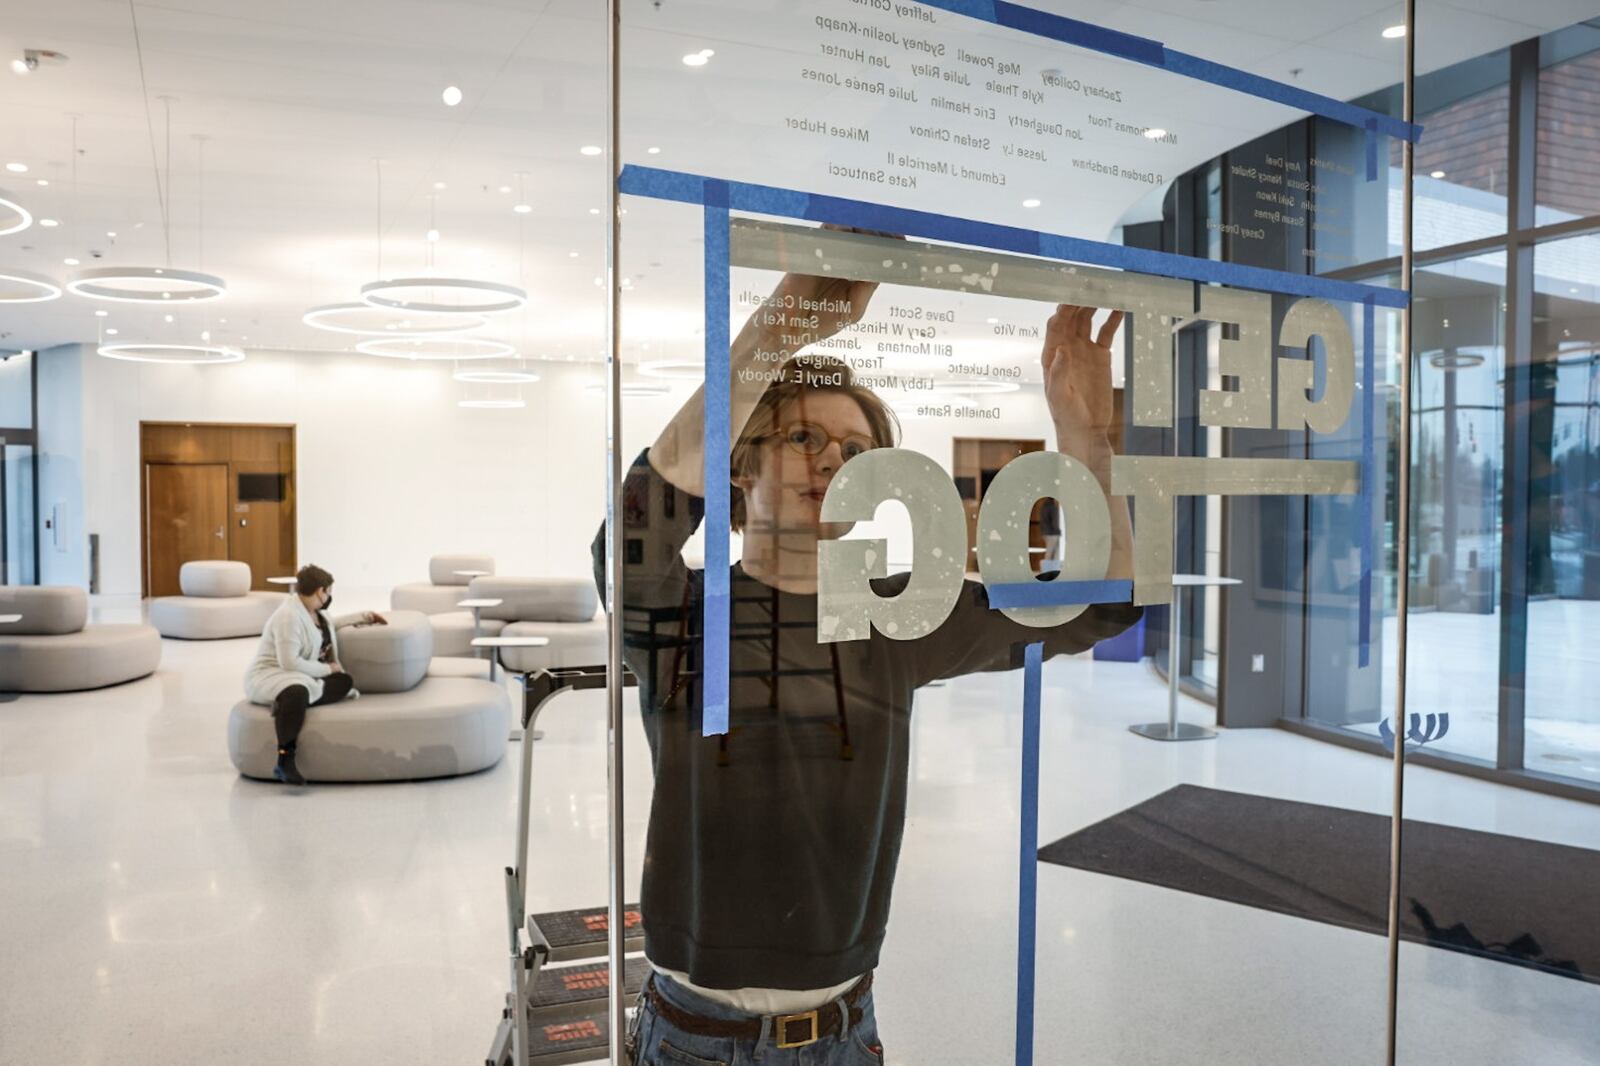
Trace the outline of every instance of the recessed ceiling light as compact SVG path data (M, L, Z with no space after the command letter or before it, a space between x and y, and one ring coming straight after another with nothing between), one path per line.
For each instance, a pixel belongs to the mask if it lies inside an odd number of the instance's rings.
M986 323L991 325L998 324L999 319L995 317L990 317L986 319Z
M164 317L164 321L170 324L174 321L174 316L171 314L165 314Z
M79 265L80 261L79 259L72 257L68 257L63 260L64 265L73 266Z
M1442 170L1435 170L1430 173L1430 177L1434 179L1442 179L1446 177L1446 172Z
M508 194L513 191L512 187L509 185L501 185L498 190L501 194Z
M104 332L108 335L116 335L120 332L115 328L107 328Z
M588 212L592 215L598 215L601 213L599 208L590 208Z
M107 311L102 309L98 309L93 312L96 317L105 317L110 313Z
M114 231L107 231L106 236L110 239L114 239L117 237L117 233Z
M580 148L580 154L587 156L597 156L602 154L602 148L595 145L585 145Z
M48 179L41 178L36 181L37 185L42 187L47 186L50 184Z
M50 218L41 218L39 221L39 225L46 228L54 228L60 224L57 220Z
M462 102L463 96L462 90L456 86L452 85L446 87L442 93L442 100L445 105L452 107L456 106Z
M700 67L704 66L708 63L709 57L703 53L693 53L682 56L682 62L686 65L693 67Z
M19 162L9 162L5 165L7 170L14 173L23 173L27 172L29 168L26 164Z
M647 149L647 153L653 155L660 154L661 150L659 146L652 146Z
M435 181L433 184L433 190L445 190L447 187L446 183L442 181Z
M427 241L432 242L436 242L440 239L440 235L438 229L429 229L425 235Z
M579 252L575 251L569 251L569 257L574 258L579 257Z
M1388 26L1382 32L1382 37L1386 39L1396 39L1405 37L1407 30L1404 24Z
M1149 139L1156 140L1168 136L1168 130L1158 127L1153 127L1145 130L1143 136Z
M1026 208L1036 208L1040 206L1041 202L1039 199L1033 198L1022 200L1022 205Z
M513 212L520 214L528 214L532 210L531 205L524 203L519 203L513 206Z

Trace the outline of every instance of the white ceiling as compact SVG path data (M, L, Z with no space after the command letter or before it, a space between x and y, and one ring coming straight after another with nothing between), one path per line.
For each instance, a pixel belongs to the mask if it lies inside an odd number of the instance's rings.
M436 271L525 285L530 308L494 321L487 331L536 358L597 360L600 346L605 162L577 151L604 138L605 42L601 0L188 0L135 4L145 69L141 75L128 0L9 0L0 35L0 61L35 47L65 52L70 62L19 78L0 68L0 158L28 164L28 174L0 173L0 185L35 214L62 222L0 239L0 265L70 278L69 255L86 267L166 263L156 170L165 171L165 100L171 98L171 264L224 275L229 297L173 314L79 299L0 309L0 348L94 340L108 322L121 340L195 340L201 330L247 349L338 350L346 339L301 325L309 306L347 300L380 272L377 159L382 159L382 273L392 276L426 273L430 201L442 238L434 250ZM837 147L785 133L782 118L803 113L872 127L876 140L863 157L906 144L904 108L799 81L797 69L817 57L816 13L867 19L869 9L850 0L629 1L625 4L624 161L863 198L869 194L826 173ZM1143 0L1044 0L1039 5L1345 99L1398 81L1402 51L1379 31L1401 17L1393 0ZM1171 176L1294 117L1286 108L941 13L927 35L1019 59L1029 77L1052 65L1122 85L1126 119L1173 130L1176 146L1120 137L1093 150ZM630 201L624 227L627 339L632 357L692 353L699 310L698 218L686 207ZM1151 194L1146 188L1076 172L1054 160L998 195L933 185L885 202L1100 239ZM1498 0L1421 1L1417 46L1425 71L1596 15L1596 5L1575 0L1527 0L1510 9ZM501 186L524 187L534 212L517 216ZM680 56L709 46L718 53L704 68L685 67ZM445 108L439 94L450 83L465 90L461 106ZM197 140L204 136L203 230ZM71 162L72 115L78 116L76 180ZM1046 201L1034 212L1019 206L1029 193Z

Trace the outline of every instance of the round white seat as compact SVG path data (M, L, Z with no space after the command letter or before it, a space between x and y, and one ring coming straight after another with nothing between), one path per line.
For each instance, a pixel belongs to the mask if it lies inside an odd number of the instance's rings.
M241 596L214 597L196 596L162 597L149 601L149 622L165 637L190 640L207 640L259 636L271 616L285 600L284 593L266 592L250 592Z
M472 678L430 677L406 692L373 695L310 709L298 742L296 763L307 779L320 782L357 782L410 780L455 776L490 768L503 757L510 728L510 701L504 686ZM229 717L228 740L230 758L243 776L270 780L276 761L276 736L270 708L243 700L234 706Z
M418 611L389 611L386 625L346 626L338 631L339 662L350 674L356 688L364 694L403 692L415 687L427 674L429 662L433 655L433 632L427 616Z
M550 643L542 647L508 647L500 649L500 662L506 669L515 673L526 673L541 669L554 669L605 664L607 652L607 632L604 614L584 622L552 622L522 621L506 624L500 635L504 637L546 637Z
M425 582L418 582L398 585L391 591L390 608L397 611L404 610L417 611L427 615L455 612L459 601L466 598L467 589L462 585L437 585Z
M440 657L476 657L480 654L470 646L474 636L499 636L508 624L505 620L482 618L475 633L473 615L470 610L452 610L451 612L432 615L429 620L432 626L434 654Z
M180 566L179 579L180 590L184 596L209 598L246 596L251 590L251 570L247 563L222 560L188 561Z
M0 690L33 693L81 691L110 686L150 675L158 668L161 652L161 636L152 626L139 624L88 626L76 632L50 635L0 635Z

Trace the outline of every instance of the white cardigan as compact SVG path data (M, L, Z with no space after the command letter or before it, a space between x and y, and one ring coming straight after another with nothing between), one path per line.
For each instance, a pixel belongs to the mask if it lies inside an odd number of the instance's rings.
M271 705L278 694L290 686L298 684L308 689L312 704L322 697L324 688L323 679L333 672L331 666L319 660L322 637L318 623L296 595L291 593L268 621L262 633L257 650L244 679L247 697L255 704ZM333 645L333 660L338 661L338 629L365 620L365 613L354 613L331 620L330 629ZM316 612L327 620L326 613Z

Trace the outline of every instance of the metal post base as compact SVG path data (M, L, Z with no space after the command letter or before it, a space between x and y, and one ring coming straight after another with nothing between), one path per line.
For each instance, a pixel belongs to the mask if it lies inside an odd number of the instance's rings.
M520 741L524 739L524 730L518 727L513 727L510 732L508 738L511 741ZM545 735L544 731L536 729L532 731L534 741L542 740Z
M0 704L14 702L19 699L19 693L13 692L0 692Z
M1130 732L1148 739L1163 741L1181 741L1215 739L1217 735L1215 730L1205 727L1181 722L1173 724L1160 722L1129 726Z

